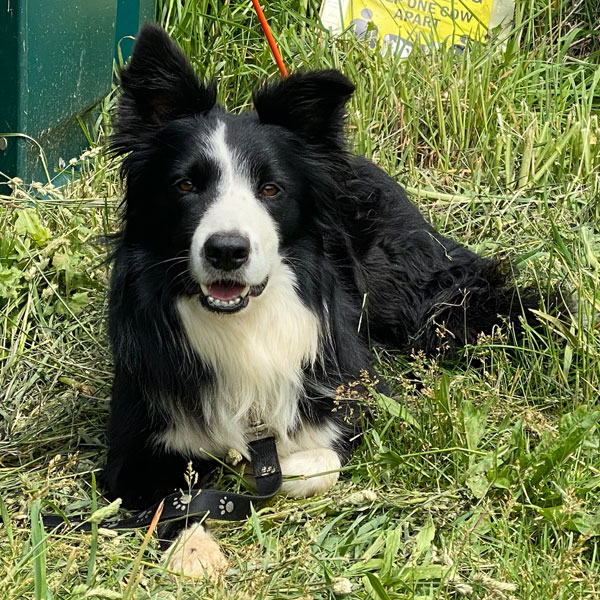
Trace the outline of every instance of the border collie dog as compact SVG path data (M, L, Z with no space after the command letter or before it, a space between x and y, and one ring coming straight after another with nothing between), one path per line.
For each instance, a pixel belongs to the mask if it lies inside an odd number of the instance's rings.
M368 160L349 153L344 136L344 111L355 86L337 70L298 73L257 90L253 97L254 111L232 115L216 102L215 86L200 83L182 52L158 26L146 25L140 32L129 65L121 72L122 91L112 148L125 156L122 169L126 184L123 227L115 249L109 308L110 334L115 364L105 481L111 495L121 497L126 508L144 508L178 488L188 488L183 476L190 460L201 477L211 469L211 457L224 457L231 448L247 458L252 423L260 420L275 437L283 475L305 475L284 483L284 493L301 498L326 491L337 481L339 467L348 460L361 426L360 406L335 399L338 387L357 380L362 370L372 373L371 343L399 352L438 352L442 330L446 349L475 342L478 334L507 321L520 330L519 318L538 303L533 292L517 292L504 278L496 260L484 259L439 234L427 223L399 185ZM201 525L180 533L178 548L171 553L171 567L189 574L219 571L226 563L215 542Z

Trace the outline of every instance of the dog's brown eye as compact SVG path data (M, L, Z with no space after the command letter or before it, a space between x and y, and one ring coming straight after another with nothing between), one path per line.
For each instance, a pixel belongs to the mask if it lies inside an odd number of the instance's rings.
M272 197L276 196L279 192L280 190L276 185L272 184L267 184L262 187L260 191L260 195L267 197Z
M191 192L194 188L194 184L188 179L184 179L182 180L181 180L176 184L179 189L184 192Z

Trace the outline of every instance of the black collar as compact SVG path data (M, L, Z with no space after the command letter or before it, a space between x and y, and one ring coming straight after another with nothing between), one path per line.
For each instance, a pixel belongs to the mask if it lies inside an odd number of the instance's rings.
M162 499L164 506L158 522L160 524L178 521L183 519L197 521L207 518L228 521L244 520L252 513L252 507L269 500L281 489L282 477L274 437L267 437L253 441L248 444L257 490L257 495L230 493L212 489L193 489L188 493L176 492ZM155 505L131 517L115 521L99 522L98 527L117 530L148 527L151 523L160 503ZM78 517L67 520L58 515L43 515L42 519L45 527L50 528L72 524L77 525L79 530L90 531L92 527L91 522Z

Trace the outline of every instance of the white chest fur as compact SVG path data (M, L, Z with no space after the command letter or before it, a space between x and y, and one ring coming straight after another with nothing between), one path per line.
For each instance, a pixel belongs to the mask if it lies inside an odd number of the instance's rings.
M303 427L297 436L290 438L289 432L300 424L297 400L302 392L303 368L315 362L319 346L320 330L318 318L302 303L295 289L295 277L288 265L280 264L271 274L267 287L262 295L251 299L248 307L239 313L228 315L218 315L205 310L195 298L179 299L178 309L184 331L191 346L201 359L212 368L215 375L214 386L201 392L203 419L202 426L181 411L175 415L174 425L157 440L167 448L192 456L206 453L221 457L232 447L247 456L246 447L249 440L249 422L262 420L277 437L280 456L310 447L329 446L336 433L328 427L322 428Z

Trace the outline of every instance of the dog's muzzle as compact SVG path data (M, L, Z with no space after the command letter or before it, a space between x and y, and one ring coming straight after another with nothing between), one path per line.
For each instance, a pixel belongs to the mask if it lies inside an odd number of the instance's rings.
M199 298L202 305L210 311L222 313L234 313L240 311L248 305L250 297L256 297L262 294L268 283L268 277L261 284L252 286L247 284L243 284L233 281L221 280L200 285L201 291Z

